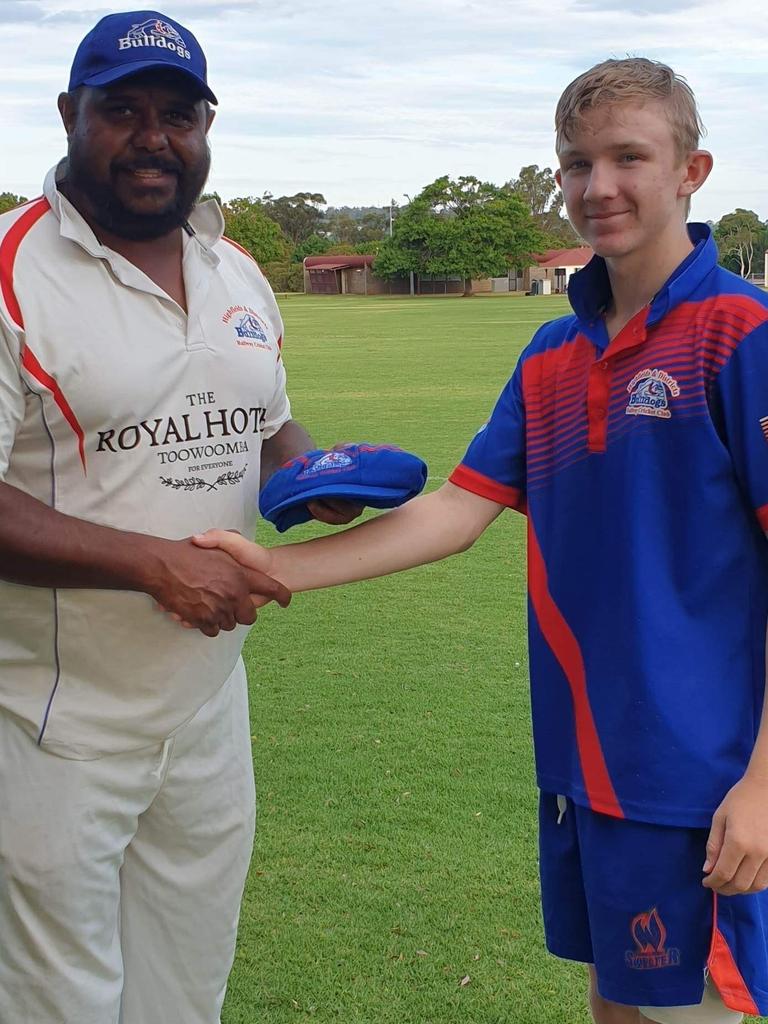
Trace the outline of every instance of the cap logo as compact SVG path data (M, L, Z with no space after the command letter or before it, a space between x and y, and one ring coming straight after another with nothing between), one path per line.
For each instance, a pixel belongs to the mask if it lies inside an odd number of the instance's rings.
M125 50L135 47L153 47L168 50L175 53L183 59L190 60L191 56L185 42L176 29L166 22L158 19L149 19L142 23L133 25L126 36L119 38L118 43L119 50Z
M299 474L298 479L303 479L308 476L325 472L337 472L348 468L354 465L355 461L353 458L341 451L331 451L321 457L311 464Z

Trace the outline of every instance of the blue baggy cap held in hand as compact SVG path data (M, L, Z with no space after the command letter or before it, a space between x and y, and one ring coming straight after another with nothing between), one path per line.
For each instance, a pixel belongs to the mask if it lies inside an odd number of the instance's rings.
M427 466L418 456L393 446L360 444L333 450L313 450L292 460L272 475L261 492L259 504L261 514L281 532L313 518L306 503L316 499L339 498L377 508L395 508L419 494L427 481Z
M178 23L164 15L152 10L108 15L101 19L81 42L74 57L69 84L70 91L84 85L96 87L104 86L151 68L160 68L181 73L195 86L200 95L215 104L217 100L207 83L207 64L202 49L192 33Z

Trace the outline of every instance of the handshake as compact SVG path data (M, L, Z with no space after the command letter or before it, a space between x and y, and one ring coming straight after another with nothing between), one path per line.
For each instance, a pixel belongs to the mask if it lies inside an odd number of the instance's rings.
M272 558L269 550L247 540L237 533L223 530L211 530L204 534L178 541L166 541L159 553L160 565L152 574L146 590L157 602L161 609L186 628L196 629L213 638L221 631L232 631L238 624L253 625L258 609L273 601L286 608L293 596L284 585L269 574ZM313 518L330 525L345 525L360 515L363 506L348 501L327 499L307 504Z
M262 491L260 501L261 514L281 532L310 519L337 526L347 524L359 516L366 505L390 510L406 503L422 491L427 478L427 466L420 458L391 445L345 444L328 451L315 450L294 458L273 474ZM165 547L166 561L153 586L145 589L180 624L212 636L241 624L250 625L255 621L257 609L273 600L285 608L292 597L284 582L274 578L277 554L226 530L210 530L205 534L172 544L172 553ZM344 582L389 570L389 563L363 568L361 557L352 555L355 570L341 575L335 582ZM322 560L314 585L328 585L334 575L322 570ZM307 548L302 545L302 555L306 556Z

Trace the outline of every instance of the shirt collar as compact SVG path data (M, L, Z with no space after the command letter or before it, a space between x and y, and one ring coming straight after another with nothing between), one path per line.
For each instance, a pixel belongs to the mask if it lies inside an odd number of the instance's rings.
M62 161L47 173L44 184L44 194L60 224L61 236L77 243L91 255L97 257L104 257L107 251L99 242L89 225L68 199L58 190L57 183L64 161ZM211 199L195 205L189 218L192 238L196 240L213 263L219 260L211 250L220 241L224 231L224 218L217 202Z
M717 248L708 225L699 223L690 223L687 228L694 249L678 266L653 298L647 320L647 326L652 326L672 309L688 298L717 263L718 256ZM579 321L586 327L593 325L602 315L609 303L611 295L609 279L605 259L595 255L583 269L572 275L568 287L568 297Z

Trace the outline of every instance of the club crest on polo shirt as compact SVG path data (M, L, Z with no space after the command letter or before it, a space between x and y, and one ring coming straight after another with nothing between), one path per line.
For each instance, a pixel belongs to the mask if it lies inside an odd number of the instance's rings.
M630 929L636 948L625 952L625 963L630 969L641 970L658 969L680 965L680 949L666 947L667 931L655 906L650 910L637 915L631 920Z
M141 23L134 24L126 35L118 39L119 50L140 47L156 47L174 52L183 59L190 60L191 56L185 42L176 29L166 22L159 19L149 19Z
M641 416L649 416L666 419L671 417L669 402L670 398L679 396L681 390L676 380L663 370L646 368L635 375L626 387L630 397L625 411L626 415Z
M355 467L356 460L346 453L342 451L331 451L322 456L307 467L298 475L297 479L304 479L318 474L336 472L348 470Z
M260 341L266 343L267 337L262 326L256 316L250 313L246 313L235 324L235 331L238 338L245 338Z

